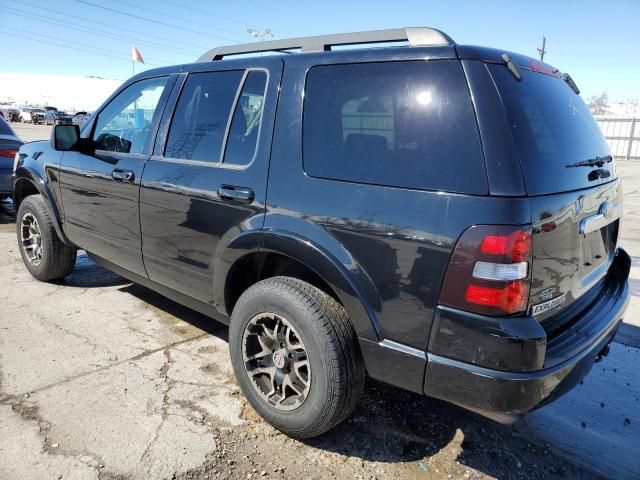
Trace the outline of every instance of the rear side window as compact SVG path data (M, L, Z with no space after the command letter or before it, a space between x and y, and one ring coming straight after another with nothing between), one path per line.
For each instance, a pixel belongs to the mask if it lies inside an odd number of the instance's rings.
M216 163L220 161L226 128L236 94L244 71L221 71L219 72L195 73L189 75L181 92L170 127L165 153L165 157L202 161Z
M527 191L531 195L546 194L579 189L604 183L615 178L614 163L608 163L604 168L610 170L610 176L601 178L588 175L594 168L569 166L576 163L608 155L608 145L590 111L581 98L560 78L553 76L521 69L523 80L517 81L505 66L490 64L488 68L498 88L505 107L518 153Z
M266 71L249 71L246 78L236 105L228 137L224 159L224 164L239 165L245 165L251 162L255 153L262 117L267 79Z
M317 66L309 71L306 85L303 126L303 157L305 172L315 177L397 187L479 194L486 193L488 189L477 125L465 77L458 61L441 60Z

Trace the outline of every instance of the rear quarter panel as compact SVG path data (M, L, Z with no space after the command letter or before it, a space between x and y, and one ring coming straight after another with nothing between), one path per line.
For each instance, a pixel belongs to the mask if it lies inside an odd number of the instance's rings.
M324 61L321 56L301 55L286 62L273 142L267 201L266 229L301 232L308 235L307 240L331 253L336 258L349 258L351 263L345 263L345 269L362 273L353 277L362 293L361 301L366 304L373 330L377 330L380 340L387 339L425 351L449 257L457 239L466 228L476 224L525 224L531 221L528 200L466 195L359 184L310 177L304 172L302 162L302 102L306 73L310 67ZM370 57L359 54L336 57L341 62L398 60L406 58L406 48L399 59L391 49ZM423 59L434 53L427 50L411 49L410 54Z

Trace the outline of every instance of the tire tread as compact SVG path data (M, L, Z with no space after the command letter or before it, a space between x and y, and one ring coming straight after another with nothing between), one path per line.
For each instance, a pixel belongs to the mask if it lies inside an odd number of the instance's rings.
M273 295L284 296L300 303L312 314L318 328L326 343L322 353L326 361L328 382L328 400L319 415L301 430L284 432L296 438L309 438L317 436L333 428L344 420L352 413L358 402L364 386L366 372L355 332L344 307L324 291L308 283L293 277L278 276L262 280L248 289L238 301L237 305L254 295Z
M64 243L58 236L54 226L54 219L41 194L27 196L21 204L16 219L16 226L18 237L18 242L20 242L20 223L25 209L29 209L39 218L41 233L48 238L47 246L50 253L45 250L45 255L51 255L47 260L43 259L43 268L39 271L35 271L27 265L30 272L37 279L45 282L60 279L70 274L73 270L75 265L77 253L77 249ZM28 261L24 256L22 249L20 250L26 265Z

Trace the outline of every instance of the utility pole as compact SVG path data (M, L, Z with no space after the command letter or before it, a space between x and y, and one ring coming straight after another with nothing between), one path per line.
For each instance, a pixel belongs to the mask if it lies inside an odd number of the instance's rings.
M546 52L545 45L546 47L546 38L544 35L542 38L542 47L537 49L540 55L540 61L544 61L544 56Z

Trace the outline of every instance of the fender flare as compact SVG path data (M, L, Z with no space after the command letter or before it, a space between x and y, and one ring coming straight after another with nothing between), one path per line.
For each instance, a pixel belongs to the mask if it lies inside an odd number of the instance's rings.
M337 257L317 243L289 231L277 230L261 230L242 233L226 246L215 265L213 286L215 306L223 313L230 315L226 310L224 294L226 281L234 265L248 254L260 252L280 254L302 263L316 273L331 287L346 310L359 339L377 343L383 339L375 312L380 305L379 298L370 280L355 262L346 267Z
M13 200L16 206L16 214L20 204L25 197L20 194L25 184L29 184L36 189L43 198L46 205L53 214L54 222L54 227L59 238L66 244L71 245L63 230L60 213L48 184L38 173L32 170L22 167L17 169L13 185Z

